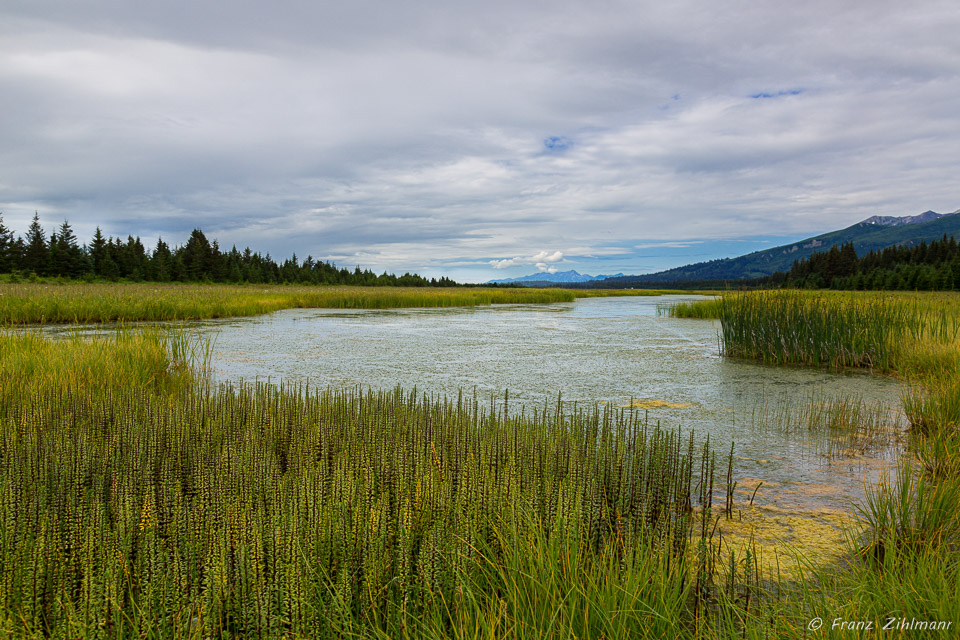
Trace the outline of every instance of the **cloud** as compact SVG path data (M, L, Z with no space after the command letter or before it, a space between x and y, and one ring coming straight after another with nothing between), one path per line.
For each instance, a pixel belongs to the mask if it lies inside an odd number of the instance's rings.
M83 240L99 225L108 234L183 242L196 225L226 246L245 245L280 256L313 254L368 267L485 280L495 268L557 263L531 255L531 247L564 246L565 261L602 260L604 272L642 268L637 251L657 245L674 249L706 238L801 237L843 227L871 216L957 210L960 83L960 17L953 1L927 0L907 5L890 0L798 3L753 3L729 21L729 7L686 0L669 3L611 1L601 10L568 0L545 6L538 2L497 0L465 7L429 0L410 6L372 0L336 4L282 2L276 6L240 0L226 14L211 0L173 0L161 6L110 0L90 4L53 0L44 3L8 2L0 9L0 77L5 99L0 128L0 207L6 224L23 234L35 209L48 228L68 218Z
M702 244L703 241L691 240L692 241L672 242L657 242L634 245L634 249L663 248L687 248L697 244Z
M508 259L494 260L488 262L495 269L503 269L518 266L535 264L540 271L548 271L548 263L555 263L564 260L564 254L560 251L549 252L543 250L532 256L526 257L517 257Z
M805 91L802 89L791 89L787 90L782 90L774 92L761 92L753 94L749 97L756 99L767 99L788 96L800 95Z

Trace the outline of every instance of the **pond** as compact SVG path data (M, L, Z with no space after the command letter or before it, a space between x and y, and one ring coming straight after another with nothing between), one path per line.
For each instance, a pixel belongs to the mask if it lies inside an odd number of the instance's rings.
M893 379L861 373L841 374L807 368L774 367L720 357L717 322L666 317L657 314L657 306L694 296L590 298L553 305L511 305L451 309L331 310L327 309L287 310L259 317L196 322L189 326L214 340L214 379L237 382L259 380L326 387L393 388L397 386L436 395L476 397L489 406L491 399L501 405L507 389L511 411L556 406L559 393L566 408L611 406L645 412L650 422L694 432L698 441L708 435L718 449L725 452L735 442L735 471L746 490L763 481L757 502L789 510L832 508L847 510L897 457L895 434L864 454L827 456L826 435L757 417L774 406L798 408L832 398L858 398L887 412L893 427L903 426L899 406L900 384Z

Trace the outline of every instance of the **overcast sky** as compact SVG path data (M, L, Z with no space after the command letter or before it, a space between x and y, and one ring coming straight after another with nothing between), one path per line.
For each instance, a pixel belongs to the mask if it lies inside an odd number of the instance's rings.
M313 255L342 265L478 281L555 269L597 273L640 273L752 250L843 227L872 215L904 215L960 208L960 9L955 1L862 1L624 2L438 1L398 2L305 0L276 2L185 0L145 3L123 0L4 0L0 9L0 209L6 224L22 234L35 210L49 232L66 218L85 242L99 224L106 235L140 235L151 248L159 235L179 245L197 225L224 247L249 247L280 257Z

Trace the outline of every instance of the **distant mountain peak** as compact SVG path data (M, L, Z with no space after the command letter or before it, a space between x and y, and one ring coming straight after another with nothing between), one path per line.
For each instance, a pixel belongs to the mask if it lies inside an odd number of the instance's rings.
M860 224L886 226L897 226L927 222L952 214L941 214L928 210L918 215L897 217L893 216L873 216L862 221Z
M588 274L581 274L574 270L568 270L554 273L542 272L516 278L491 280L487 283L508 284L515 283L522 284L542 282L555 283L563 283L586 282L608 278L622 276L622 273L614 275L604 275L592 276Z

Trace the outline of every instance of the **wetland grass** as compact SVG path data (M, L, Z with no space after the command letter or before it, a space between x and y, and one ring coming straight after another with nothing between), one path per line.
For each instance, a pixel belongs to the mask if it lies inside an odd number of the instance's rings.
M133 322L138 321L168 321L260 315L287 308L375 309L421 307L468 307L480 305L572 302L575 298L617 295L659 295L660 291L625 291L512 288L465 288L250 285L175 284L0 283L0 325Z
M765 398L745 416L745 420L754 430L771 430L782 434L799 435L812 441L817 454L829 458L835 458L866 454L883 450L897 444L904 425L905 415L881 402L867 402L862 397L847 394L831 395L818 390L797 400L792 400L786 393L773 398Z
M707 319L718 319L720 316L720 307L723 299L718 297L699 300L683 301L657 305L658 315L667 315L680 318Z
M484 410L475 399L440 400L401 391L318 391L262 385L209 389L198 382L184 346L165 342L157 332L54 341L28 333L5 335L0 366L5 384L0 401L0 629L10 637L208 638L475 637L505 638L672 637L697 628L691 573L705 571L693 548L713 549L709 538L695 542L694 510L711 511L714 462L709 445L695 449L692 438L645 423L638 412L611 409L565 413L547 408L526 415ZM712 578L697 579L697 602L712 599Z
M857 509L860 521L849 537L847 561L838 566L808 567L808 577L783 597L779 589L750 614L742 604L726 611L737 611L728 630L744 637L806 637L807 629L791 622L814 618L875 621L877 629L885 623L920 620L945 637L955 634L960 618L960 498L960 383L960 297L956 294L894 294L779 291L726 294L718 304L692 303L696 309L677 310L689 317L718 317L722 324L722 347L724 354L776 364L801 364L836 368L859 367L900 376L914 385L901 399L908 422L906 448L894 476L869 489L867 498ZM807 412L812 424L835 423L842 429L875 431L876 421L868 410L864 423L862 409L831 406L822 412L812 404Z

